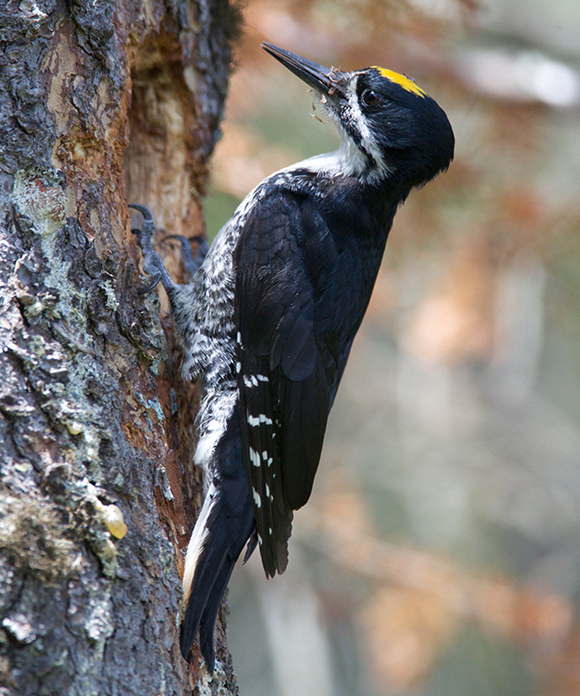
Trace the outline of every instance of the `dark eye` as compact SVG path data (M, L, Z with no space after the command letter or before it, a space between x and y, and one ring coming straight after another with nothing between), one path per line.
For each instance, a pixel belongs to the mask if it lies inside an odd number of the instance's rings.
M361 96L363 101L365 105L370 106L375 105L379 102L380 96L375 90L368 89L363 92Z

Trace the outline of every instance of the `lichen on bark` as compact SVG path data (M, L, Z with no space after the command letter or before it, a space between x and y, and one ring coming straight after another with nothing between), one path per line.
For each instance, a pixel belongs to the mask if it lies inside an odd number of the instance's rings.
M189 669L178 653L180 551L192 526L199 489L199 475L191 465L196 394L179 380L169 322L160 323L158 297L139 295L138 251L128 225L127 201L151 205L161 225L174 233L198 234L202 229L200 202L226 94L232 42L240 16L225 0L133 3L38 0L6 4L0 29L0 301L0 694L136 694L235 693L236 687L226 649L220 640L218 678L210 682L197 661Z

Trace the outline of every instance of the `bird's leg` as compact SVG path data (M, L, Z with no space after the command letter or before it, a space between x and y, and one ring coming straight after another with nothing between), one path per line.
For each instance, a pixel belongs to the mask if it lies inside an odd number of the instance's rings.
M192 278L202 265L209 249L209 245L204 237L198 236L189 238L179 235L169 235L165 239L177 239L180 243L180 249L185 272ZM197 252L194 257L190 242L192 241L197 242Z
M142 214L143 218L142 229L132 229L132 231L137 237L138 244L143 254L143 271L151 278L151 283L144 288L140 289L138 294L144 294L154 289L160 281L168 294L173 295L177 287L171 278L164 265L160 257L153 248L152 243L152 236L155 228L153 218L149 210L144 206L137 204L130 204L128 208L134 208Z

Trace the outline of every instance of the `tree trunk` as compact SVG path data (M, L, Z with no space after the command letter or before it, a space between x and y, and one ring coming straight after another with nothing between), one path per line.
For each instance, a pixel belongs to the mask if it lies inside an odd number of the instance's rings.
M0 693L20 696L134 694L237 693L220 623L216 675L212 681L198 659L188 668L178 652L181 551L187 541L201 493L200 476L192 467L196 394L178 379L178 359L172 355L171 327L161 330L157 294L138 295L146 281L139 273L139 253L129 227L127 201L149 205L159 226L172 233L190 236L203 232L199 198L205 184L208 160L216 140L227 87L231 45L240 18L226 0L153 0L129 3L122 0L9 0L0 9L0 301L0 435L2 442L0 485Z

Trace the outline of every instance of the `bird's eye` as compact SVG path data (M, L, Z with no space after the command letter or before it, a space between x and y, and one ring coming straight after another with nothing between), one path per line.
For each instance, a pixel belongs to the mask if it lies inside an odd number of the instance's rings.
M362 99L365 105L370 106L375 105L379 102L380 96L376 91L370 89L366 89L362 94Z

